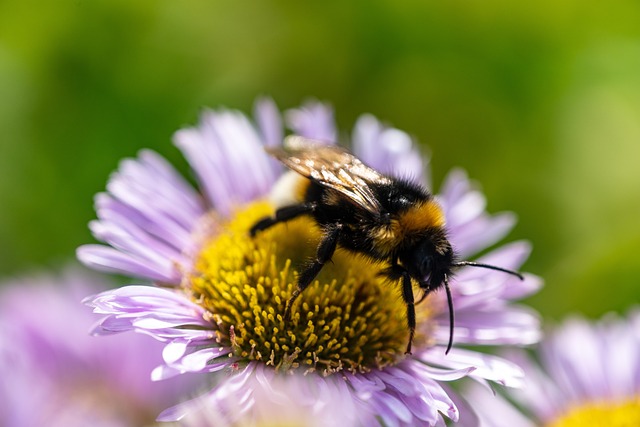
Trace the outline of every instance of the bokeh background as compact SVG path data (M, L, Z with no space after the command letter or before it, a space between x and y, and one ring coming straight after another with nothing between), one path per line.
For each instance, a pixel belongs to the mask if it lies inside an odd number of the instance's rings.
M436 189L449 169L460 165L483 186L491 211L513 210L520 219L509 240L528 238L535 249L525 268L546 278L546 288L529 301L550 321L576 311L593 317L612 310L624 311L640 299L640 3L633 0L610 1L578 0L523 2L459 0L440 1L420 0L399 2L386 0L305 2L289 1L59 0L55 1L1 0L0 5L0 276L12 276L41 266L55 267L74 256L76 246L93 241L85 224L94 218L92 196L102 189L121 158L134 155L145 146L159 151L186 173L186 163L170 142L174 130L196 122L202 107L228 106L250 113L255 96L270 95L282 109L294 107L311 97L331 102L341 129L349 130L360 113L369 112L411 134L429 149Z

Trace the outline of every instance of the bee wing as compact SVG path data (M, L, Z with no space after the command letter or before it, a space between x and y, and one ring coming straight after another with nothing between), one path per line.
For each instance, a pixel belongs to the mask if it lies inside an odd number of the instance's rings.
M284 148L267 148L267 151L291 169L323 186L331 188L346 196L348 200L374 214L380 214L380 204L370 187L372 183L388 183L390 179L365 165L346 149L333 145L328 145L323 143L298 136L288 136L285 141Z

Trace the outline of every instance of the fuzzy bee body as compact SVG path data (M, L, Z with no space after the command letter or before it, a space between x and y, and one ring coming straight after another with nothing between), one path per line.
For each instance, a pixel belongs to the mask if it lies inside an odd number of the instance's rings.
M379 209L375 212L359 209L337 191L306 179L303 197L299 202L310 204L317 203L317 207L311 214L319 226L325 231L336 224L342 224L343 228L338 241L339 247L382 261L387 260L409 248L422 237L416 230L417 226L412 217L420 217L430 233L443 228L442 212L431 195L425 190L412 186L401 188L405 183L401 181L393 181L381 184L372 190L380 204ZM398 197L397 192L402 192L402 197Z
M286 174L276 186L274 197L276 209L274 216L261 219L250 230L251 236L277 223L286 221L301 215L310 215L324 232L315 257L301 270L296 287L286 306L284 318L288 321L293 303L301 292L313 281L326 262L330 260L337 246L377 261L388 261L389 267L383 272L389 279L401 283L403 300L406 304L409 339L406 352L410 354L416 323L412 281L416 282L424 292L423 298L433 291L443 287L447 292L451 325L448 352L453 338L453 306L448 281L454 267L468 265L490 268L521 276L517 273L497 267L469 262L457 262L453 249L447 238L444 213L428 190L409 181L386 176L367 166L345 149L292 135L285 142L284 148L270 148L266 150L293 171Z

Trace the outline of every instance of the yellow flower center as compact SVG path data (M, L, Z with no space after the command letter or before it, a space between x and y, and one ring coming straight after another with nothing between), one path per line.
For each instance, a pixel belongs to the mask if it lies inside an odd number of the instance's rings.
M311 218L303 217L272 227L251 238L247 230L258 220L272 213L272 209L267 203L254 203L217 228L220 232L204 245L195 263L195 271L186 283L195 301L208 310L221 344L232 347L235 355L247 360L259 360L280 370L297 369L316 370L326 375L344 369L361 372L387 365L402 357L407 343L406 307L401 298L398 284L390 282L379 274L385 266L348 253L338 248L331 262L326 264L316 279L293 304L291 320L286 324L283 319L286 303L294 288L298 272L315 254L321 233ZM418 321L424 321L428 311L428 301L420 307ZM424 337L419 334L415 340L424 342Z
M594 402L572 408L563 415L547 425L547 427L581 427L585 426L596 427L635 427L640 426L640 396L621 402Z

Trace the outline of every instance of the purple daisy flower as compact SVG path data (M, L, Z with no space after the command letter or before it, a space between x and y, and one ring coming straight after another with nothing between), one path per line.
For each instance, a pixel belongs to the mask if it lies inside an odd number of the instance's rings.
M282 169L262 151L262 146L271 145L284 133L274 103L262 99L257 105L255 126L239 113L223 110L205 112L198 127L177 132L175 141L192 165L201 189L197 193L158 155L144 150L137 160L125 160L108 184L108 193L97 196L98 220L90 225L96 237L108 244L79 247L78 257L92 267L153 280L163 287L128 286L87 298L96 313L106 315L94 333L104 335L132 330L152 336L165 343L163 364L152 373L156 380L187 372L225 372L230 376L196 402L169 409L159 419L176 420L193 413L195 407L216 408L233 422L252 415L262 390L284 374L306 373L305 379L291 380L300 383L299 406L314 400L326 401L328 390L341 396L342 407L354 409L341 415L365 426L378 421L385 425L443 425L443 414L456 422L467 405L447 387L446 382L468 376L481 382L492 381L509 386L520 385L523 373L513 362L458 346L445 356L449 327L446 299L440 294L431 295L417 308L418 322L413 356L404 356L407 337L405 307L396 288L379 277L383 267L339 250L310 287L299 297L297 312L286 326L281 315L295 282L296 269L313 255L319 231L307 217L273 227L251 239L247 232L256 220L273 212L267 198ZM451 283L457 318L454 341L458 345L529 345L540 338L537 313L511 302L536 292L542 281L530 274L523 281L495 270L460 268ZM485 211L485 199L461 170L450 173L438 198L446 215L451 243L465 258L491 246L508 233L515 221L512 214L489 215ZM353 134L354 153L373 168L423 183L429 174L408 134L383 125L367 114L359 119ZM329 139L337 135L330 108L321 104L307 104L303 109L286 112L289 128L302 136ZM531 251L527 242L517 242L490 251L477 261L517 270ZM243 408L230 410L229 395Z
M178 401L179 393L187 391L185 379L163 383L152 383L148 373L161 362L162 345L147 337L130 334L104 339L88 336L87 331L95 322L95 316L79 301L88 293L108 289L107 284L93 275L77 269L69 269L59 277L43 274L11 280L2 284L0 295L0 409L3 426L139 426L153 422L159 410Z
M624 320L611 315L594 324L577 317L568 320L539 344L539 361L535 361L523 352L513 352L510 357L522 366L527 375L524 387L509 394L514 403L499 395L495 396L483 389L472 387L468 393L483 426L551 426L555 427L590 426L624 427L640 425L640 312L634 311Z

